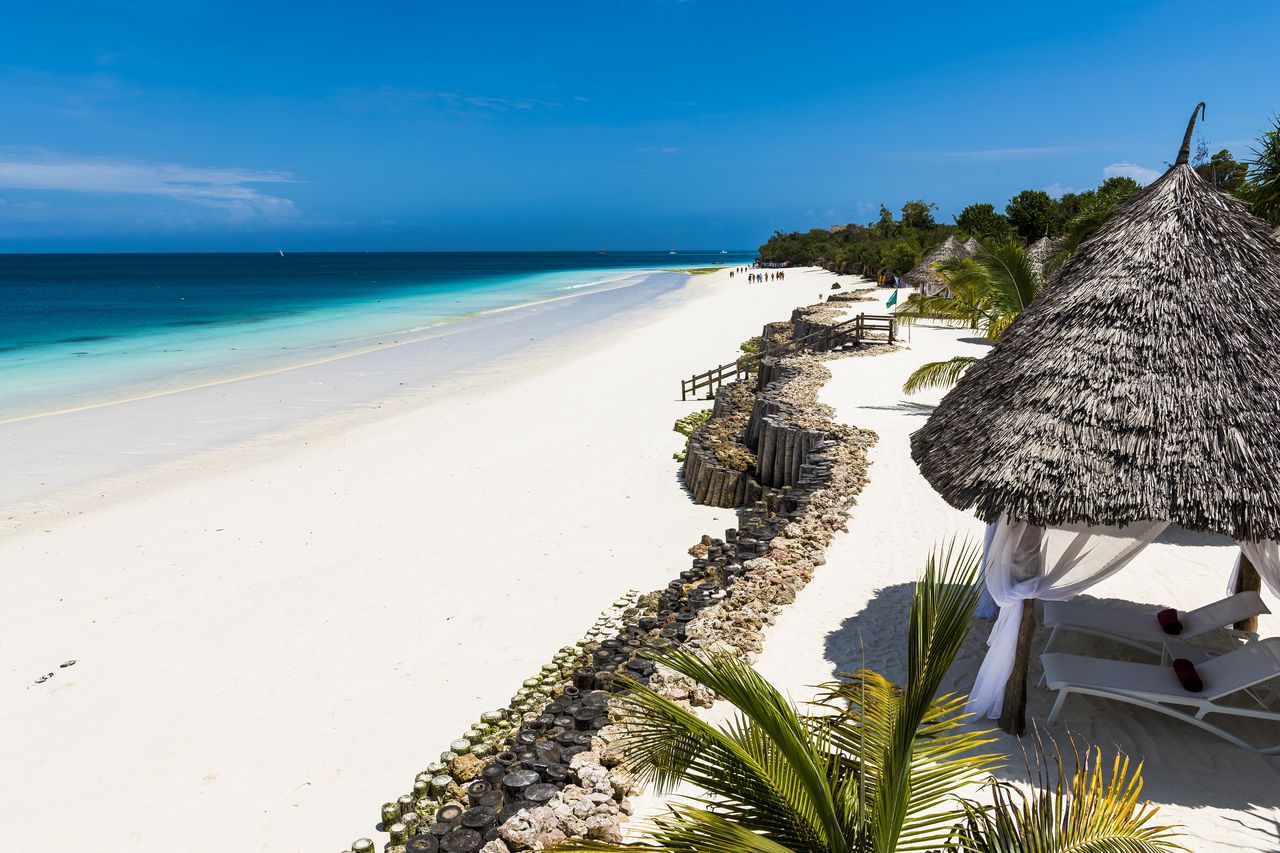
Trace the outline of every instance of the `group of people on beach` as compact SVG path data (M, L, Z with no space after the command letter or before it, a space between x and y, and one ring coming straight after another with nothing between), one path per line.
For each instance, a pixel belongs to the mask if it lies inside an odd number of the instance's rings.
M780 271L767 273L755 272L748 272L753 268L747 267L739 267L730 271L730 278L734 277L735 273L739 274L746 273L748 276L748 282L752 283L784 280L785 276L785 271Z

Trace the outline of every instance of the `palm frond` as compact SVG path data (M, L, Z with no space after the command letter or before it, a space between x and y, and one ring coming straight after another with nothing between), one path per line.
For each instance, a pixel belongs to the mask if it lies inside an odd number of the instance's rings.
M926 562L925 572L916 585L909 617L908 642L908 676L903 688L901 706L882 764L887 769L870 819L875 850L899 850L908 819L918 812L912 793L912 758L921 727L929 716L942 681L968 635L978 597L977 577L981 558L979 549L967 540L959 544L954 538L944 547L935 549Z
M801 849L819 845L825 835L819 810L806 796L805 787L787 763L788 757L802 764L813 759L796 750L793 744L777 744L739 724L719 729L641 684L631 683L629 692L618 700L614 714L624 732L620 745L628 770L663 793L672 789L678 782L687 781L717 798L717 810L750 830L763 833L783 844ZM683 663L678 657L667 656L662 663ZM723 664L719 658L711 666Z
M981 320L983 313L964 301L939 295L928 296L920 294L912 294L893 311L895 320L907 325L924 320L933 320L959 324L972 327Z
M950 836L959 813L954 802L956 790L976 783L997 764L997 757L976 751L992 740L986 732L964 730L963 697L947 695L936 698L941 682L967 635L978 593L976 581L980 557L978 547L954 539L931 554L916 589L909 620L908 680L901 688L873 671L863 670L844 680L823 685L814 705L827 713L813 716L812 723L857 771L857 786L844 786L839 792L847 801L849 850L934 850Z
M1165 853L1185 849L1176 843L1177 834L1172 826L1153 823L1159 809L1149 803L1141 803L1141 763L1131 766L1127 756L1115 755L1108 776L1100 751L1090 750L1081 755L1071 740L1075 766L1068 774L1061 750L1054 742L1051 760L1042 742L1036 741L1034 765L1039 780L1030 790L994 779L989 784L993 802L990 806L966 802L967 820L958 828L951 844L966 853L1040 853L1044 851L1080 851L1084 853Z
M959 356L945 361L928 362L913 371L903 386L904 393L914 393L923 390L954 385L968 368L978 361L977 357Z
M724 728L724 734L745 749L761 772L791 809L803 816L807 824L829 849L837 849L843 828L843 822L832 798L826 775L825 743L812 737L812 730L802 719L793 705L752 667L733 658L715 656L704 658L683 649L670 649L650 655L654 660L691 678L727 700L741 713ZM733 779L725 779L729 784L721 786L731 792L736 785Z
M1027 308L1043 289L1043 282L1028 251L1015 241L986 240L970 260L979 268L989 307L986 319L987 338L995 340L1019 313Z

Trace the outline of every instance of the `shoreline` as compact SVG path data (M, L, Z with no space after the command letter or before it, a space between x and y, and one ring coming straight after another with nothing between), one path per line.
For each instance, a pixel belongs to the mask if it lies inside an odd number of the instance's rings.
M671 302L697 299L698 277L661 272L628 276L628 283L485 311L431 328L435 332L316 360L155 393L0 421L0 464L11 473L0 493L8 521L0 519L0 529L15 529L22 518L62 504L75 493L116 493L123 483L145 483L191 467L198 460L223 461L305 440L315 440L340 430L386 417L388 412L436 404L468 388L527 370L530 363L543 369L565 355L581 353L619 326L643 321L644 315ZM79 473L95 462L101 470L56 484L59 460L76 450L81 456L85 434L98 437L93 460L79 459ZM297 414L275 404L300 386L322 389L311 393L311 408ZM180 447L164 447L163 437L181 432L188 421L201 421L206 431ZM142 420L147 424L141 434L122 428ZM115 469L101 465L122 458L128 463ZM382 377L381 386L370 389L370 377Z
M126 383L105 397L43 409L0 415L0 425L53 416L173 394L310 367L391 347L417 343L439 336L469 331L478 322L508 312L528 311L556 303L646 284L651 279L667 274L693 275L684 269L644 268L630 269L606 270L617 275L593 281L562 286L553 294L489 308L482 308L403 328L329 339L304 345L301 350L341 349L334 354L297 361L272 361L285 358L277 355L263 363L263 358L208 368ZM158 328L146 330L124 340L138 341L171 330ZM227 326L257 325L237 320L225 322ZM188 375L195 380L182 384L172 384ZM208 378L196 379L202 371L210 374ZM387 300L412 298L404 294ZM389 339L370 342L382 336ZM325 309L313 309L317 315ZM72 396L84 397L83 392Z

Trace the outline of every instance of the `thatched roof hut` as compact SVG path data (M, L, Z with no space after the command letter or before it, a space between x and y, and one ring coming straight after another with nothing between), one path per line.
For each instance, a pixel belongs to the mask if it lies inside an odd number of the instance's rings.
M974 254L981 248L981 244L976 237L970 237L963 245L966 257Z
M919 264L902 277L907 285L915 288L924 295L932 295L945 289L945 282L932 270L935 264L953 257L966 257L971 253L953 236L948 236L945 240L928 253Z
M1023 312L985 358L970 368L912 440L912 456L935 489L956 508L970 508L988 522L1004 515L1045 527L1076 523L1119 526L1142 520L1168 520L1186 528L1224 533L1244 542L1280 538L1280 333L1280 249L1267 224L1251 215L1243 203L1209 185L1187 164L1194 114L1176 163L1159 179L1126 203L1075 252L1038 300Z

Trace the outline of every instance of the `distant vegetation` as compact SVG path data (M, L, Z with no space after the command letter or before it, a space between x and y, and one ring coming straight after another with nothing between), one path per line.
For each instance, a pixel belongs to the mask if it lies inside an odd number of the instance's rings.
M1043 190L1026 189L1011 197L1001 213L990 203L972 203L955 216L953 225L939 223L933 218L938 206L921 198L906 202L897 216L882 204L877 221L865 225L849 224L801 232L777 232L758 249L761 261L820 266L840 274L858 274L871 278L884 274L903 274L915 266L933 248L952 235L963 241L971 237L1004 241L1014 239L1028 245L1045 236L1054 237L1055 249L1048 268L1056 267L1105 222L1118 205L1142 189L1138 183L1129 177L1110 177L1096 188L1082 192L1068 192L1055 199ZM1226 148L1212 155L1202 142L1192 161L1197 172L1220 189L1248 202L1257 216L1280 226L1280 116L1260 136L1249 160L1237 162Z

